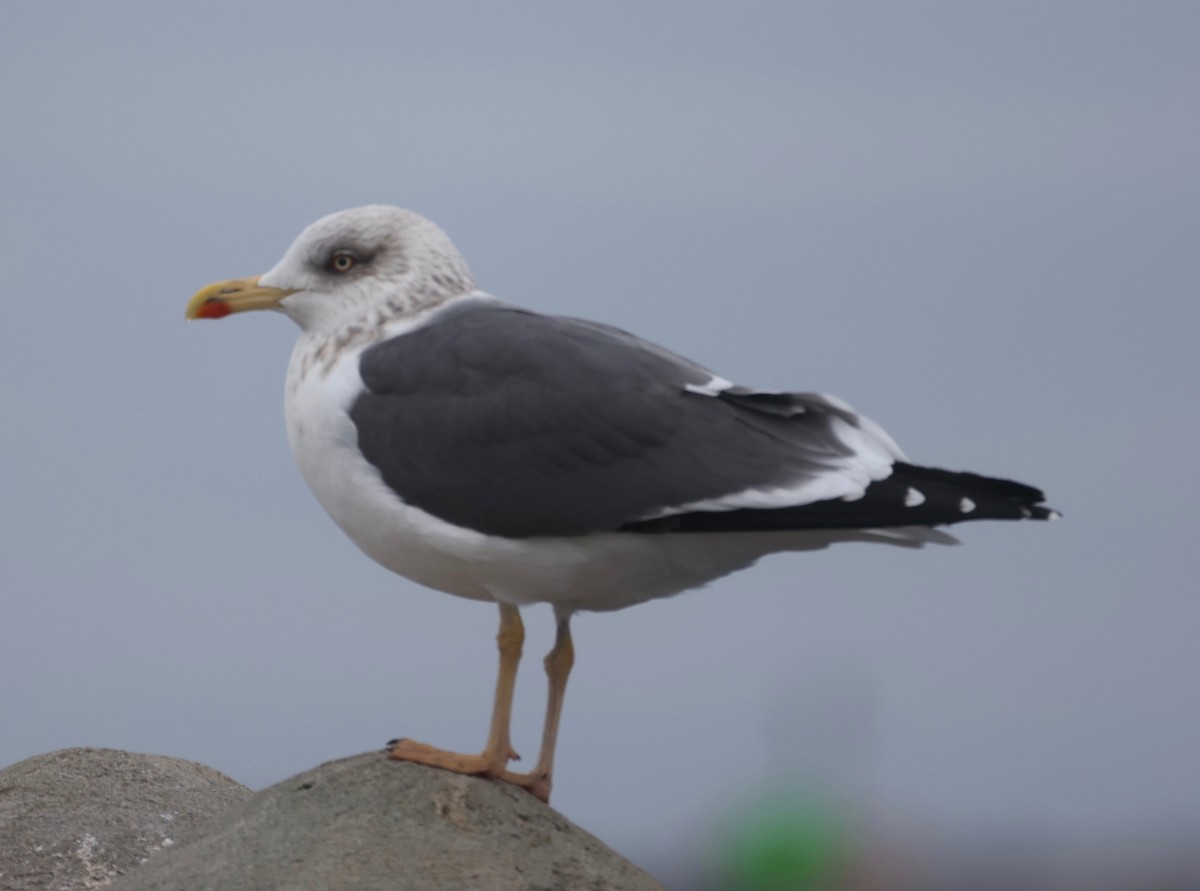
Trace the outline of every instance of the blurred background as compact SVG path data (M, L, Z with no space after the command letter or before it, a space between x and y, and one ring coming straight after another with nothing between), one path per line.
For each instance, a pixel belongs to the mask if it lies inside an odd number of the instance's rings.
M5 3L0 58L1 411L0 464L0 765L71 745L105 746L196 759L256 788L401 735L471 752L485 735L495 667L495 610L421 589L363 558L322 513L296 473L282 429L282 378L296 330L284 317L259 315L185 326L183 304L205 282L268 270L305 225L327 212L374 201L411 206L448 229L486 290L517 303L629 327L748 385L833 392L882 423L917 462L1011 477L1044 487L1063 522L958 526L963 547L907 551L858 545L774 559L699 592L575 622L577 657L560 740L554 807L676 889L1163 889L1200 887L1200 808L1196 548L1200 235L1200 7L1192 3L618 3ZM545 692L537 656L553 642L549 610L532 610L515 726L518 750L534 756Z

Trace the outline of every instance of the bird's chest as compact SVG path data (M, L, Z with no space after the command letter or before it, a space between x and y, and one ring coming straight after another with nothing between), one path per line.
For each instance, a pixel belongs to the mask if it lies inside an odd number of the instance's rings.
M467 570L465 556L472 544L464 540L475 534L452 527L407 504L385 484L378 470L365 459L358 447L357 430L348 412L364 387L358 372L358 353L348 354L325 368L312 361L307 343L299 342L289 367L285 398L285 416L288 439L302 475L324 509L360 549L384 566L429 587L472 598L491 599Z
M357 358L348 357L330 366L321 367L315 362L309 345L302 340L297 346L289 367L285 396L285 422L289 442L303 477L326 510L343 526L343 518L361 509L362 494L356 491L364 485L363 478L370 470L357 449L355 428L347 412L362 385L357 376Z

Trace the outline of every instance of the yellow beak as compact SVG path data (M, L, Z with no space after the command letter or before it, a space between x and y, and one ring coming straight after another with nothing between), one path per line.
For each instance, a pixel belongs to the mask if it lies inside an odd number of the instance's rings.
M201 289L189 300L184 317L189 320L205 318L218 319L235 312L278 308L280 301L296 291L262 286L259 285L259 276L216 282Z

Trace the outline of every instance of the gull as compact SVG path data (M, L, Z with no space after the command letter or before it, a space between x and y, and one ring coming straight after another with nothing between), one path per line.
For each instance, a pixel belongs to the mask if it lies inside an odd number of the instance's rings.
M744 388L673 352L606 324L534 312L480 291L462 256L439 226L407 209L376 205L334 213L307 227L273 268L261 276L217 282L196 292L186 308L187 319L216 319L249 310L281 311L302 329L288 367L285 390L286 434L302 475L324 509L361 550L388 569L431 589L499 605L499 669L489 734L481 754L461 755L402 738L388 744L390 758L509 781L549 801L560 714L574 655L569 623L574 612L615 610L704 585L773 553L815 550L837 542L870 542L912 547L957 541L937 527L972 519L1054 519L1038 489L1008 480L914 465L880 426L830 395ZM510 713L524 638L520 607L550 603L557 620L555 642L545 660L549 693L540 753L529 773L511 771Z

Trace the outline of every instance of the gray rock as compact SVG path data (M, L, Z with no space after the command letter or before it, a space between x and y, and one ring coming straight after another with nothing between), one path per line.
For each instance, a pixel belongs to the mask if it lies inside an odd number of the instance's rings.
M384 759L383 753L370 753L323 765L263 791L229 809L113 885L111 891L238 891L242 889L281 891L519 891L664 891L663 886L545 805L513 786Z
M119 875L141 864L154 853L170 847L177 835L249 796L250 790L210 768L186 760L103 749L74 748L37 756L0 770L0 890L5 891L68 891L103 888Z

